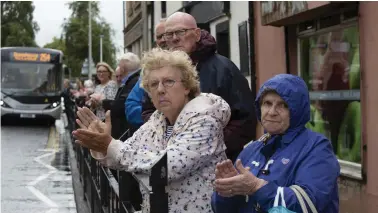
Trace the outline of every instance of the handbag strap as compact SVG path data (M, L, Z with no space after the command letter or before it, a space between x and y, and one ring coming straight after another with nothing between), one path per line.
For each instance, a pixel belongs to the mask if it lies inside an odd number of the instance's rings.
M301 195L297 190L297 189L291 186L292 187L290 187L295 194L299 202L303 213L308 213L307 208L303 199Z
M318 213L313 203L307 194L300 186L296 185L293 185L289 187L293 190L297 197L299 201L302 208L302 210L304 213L308 213L307 208L303 199L304 198L310 208L312 212L313 213Z
M278 187L277 190L277 194L276 194L273 207L277 207L279 204L279 198L281 198L281 206L285 207L286 209L286 204L284 198L284 194L283 187Z

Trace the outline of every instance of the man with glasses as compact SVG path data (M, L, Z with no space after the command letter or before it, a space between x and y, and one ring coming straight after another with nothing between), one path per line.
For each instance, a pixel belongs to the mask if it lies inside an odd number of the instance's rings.
M165 31L164 22L165 24L166 19L161 19L159 23L155 28L155 40L156 46L157 46L163 49L166 49L167 45L166 46L166 41L164 39L164 35Z
M176 12L167 18L165 25L164 39L168 48L172 50L181 50L189 54L192 60L193 64L196 64L200 80L201 92L208 93L212 93L221 96L230 105L232 112L231 119L224 131L224 138L227 148L226 153L228 158L234 161L243 148L245 144L254 139L253 136L254 131L252 122L256 119L254 113L253 96L249 88L247 79L241 73L234 63L227 58L216 53L216 40L207 31L199 29L193 16L189 14L181 12ZM155 109L148 104L148 100L143 104L142 117L146 121Z
M147 94L140 86L140 79L134 87L130 93L125 103L125 111L128 122L136 128L138 128L144 123L142 119L142 103L146 108L146 112L149 115L153 113L155 109ZM163 49L167 47L164 39L164 35L165 29L164 24L166 19L161 19L159 24L155 28L155 42L157 46Z

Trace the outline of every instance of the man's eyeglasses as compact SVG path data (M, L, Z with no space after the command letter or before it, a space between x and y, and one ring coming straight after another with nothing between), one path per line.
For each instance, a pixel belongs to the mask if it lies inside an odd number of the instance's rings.
M164 38L167 39L171 39L175 36L173 35L176 35L176 37L180 37L185 35L187 31L192 30L196 29L195 28L192 28L188 29L183 29L171 32L167 32L164 34Z
M162 82L156 80L157 81L152 81L148 83L148 87L152 90L156 90L159 87L160 83L160 82L163 83L161 84L165 87L163 88L169 88L173 87L173 85L177 82L182 82L181 80L175 81L177 80L168 79L164 79Z
M164 36L164 34L159 34L161 35L156 35L156 39L159 40L161 40Z

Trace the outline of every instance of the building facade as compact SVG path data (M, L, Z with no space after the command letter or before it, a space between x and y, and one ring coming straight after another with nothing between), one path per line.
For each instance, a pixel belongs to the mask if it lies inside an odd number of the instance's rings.
M124 28L124 52L130 51L140 56L142 52L149 49L148 36L149 35L145 36L146 31L148 31L148 25L146 28L145 26L148 21L147 11L147 7L151 6L151 2L133 1L123 1L124 8L123 6L124 12L124 20L125 25Z
M310 92L311 106L311 121L307 124L308 128L326 135L332 142L335 152L339 159L341 167L341 175L339 179L340 212L350 213L359 212L376 212L378 208L378 170L375 165L378 160L378 155L373 153L378 150L378 141L374 134L378 129L373 121L378 120L378 115L374 110L378 105L378 95L374 94L378 89L378 85L375 81L378 77L378 28L376 23L378 19L378 2L308 2L304 1L288 2L273 2L221 1L215 2L171 1L135 2L127 1L126 6L125 48L138 54L153 46L154 28L159 21L177 11L187 12L194 16L200 28L208 30L216 39L218 52L232 60L249 81L254 99L260 84L277 74L289 73L301 76L306 82ZM256 129L256 139L264 132L258 123Z
M339 179L340 207L340 212L376 212L378 208L378 171L375 165L378 160L378 155L374 154L378 149L378 141L375 136L378 129L374 123L378 117L374 110L378 105L378 96L373 92L378 90L378 84L374 82L378 77L376 70L378 66L378 30L376 22L378 18L378 2L312 2L298 1L296 2L254 2L251 26L254 30L254 51L255 69L257 87L274 75L282 73L289 73L301 76L306 82L310 92L311 106L311 121L307 124L308 128L326 135L331 141L341 166L341 175ZM257 135L262 134L262 129L257 127Z
M124 36L125 51L131 51L138 54L154 46L154 29L161 19L165 18L175 12L180 11L189 13L194 16L200 28L207 30L216 38L218 45L218 53L230 58L240 69L251 83L250 66L250 51L249 44L250 40L248 24L249 10L249 2L245 1L236 2L222 1L217 2L193 1L155 1L151 2L131 1L126 1L124 4L125 23Z

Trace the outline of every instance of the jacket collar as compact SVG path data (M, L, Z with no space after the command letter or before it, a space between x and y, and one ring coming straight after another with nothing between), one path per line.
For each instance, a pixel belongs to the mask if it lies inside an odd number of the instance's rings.
M134 75L140 71L142 69L137 69L137 70L130 72L124 79L123 77L122 84L123 86L128 80L129 79Z

